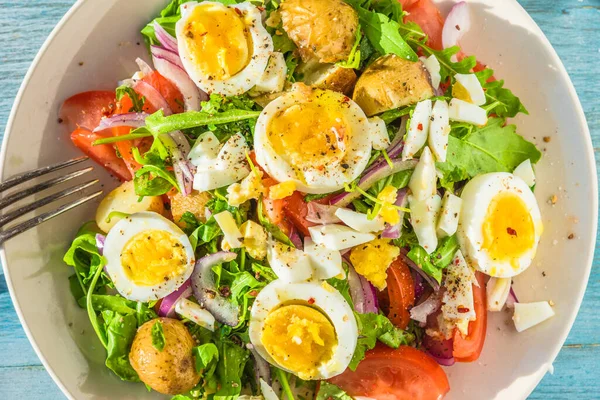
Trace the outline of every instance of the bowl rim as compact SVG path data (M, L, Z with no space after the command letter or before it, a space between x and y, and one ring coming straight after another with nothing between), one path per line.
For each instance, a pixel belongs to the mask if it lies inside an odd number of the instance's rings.
M586 153L587 161L591 166L590 172L596 177L589 188L592 192L592 214L593 220L587 246L587 255L585 275L585 284L580 286L574 299L577 306L575 313L571 313L566 319L568 327L560 336L560 340L551 350L551 363L555 360L562 348L572 328L581 306L589 280L592 267L598 228L598 178L594 152L589 128L583 108L572 81L562 61L554 48L542 30L531 16L517 0L511 0L512 5L517 7L528 19L532 28L536 30L544 46L550 50L550 55L562 78L566 80L569 96L568 100L575 106L575 110L583 128L581 134ZM6 126L0 152L0 179L3 175L8 148L8 142L16 116L16 111L22 102L22 98L32 76L37 69L39 62L57 35L72 18L86 1L94 0L77 0L69 9L52 30L37 53L27 71L20 86L12 106ZM28 340L45 369L65 396L70 399L75 399L55 372L35 341L32 335L15 295L11 277L8 267L6 253L4 246L0 246L0 260L10 296L17 315ZM540 383L545 374L541 374L523 390L524 398L528 397ZM432 0L437 3L441 0Z

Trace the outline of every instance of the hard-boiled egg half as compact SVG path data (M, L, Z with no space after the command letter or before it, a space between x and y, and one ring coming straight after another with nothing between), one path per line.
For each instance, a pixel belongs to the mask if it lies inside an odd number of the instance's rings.
M217 93L227 96L240 95L256 85L262 78L273 51L273 40L262 24L261 13L255 6L248 2L226 6L219 2L185 2L181 7L182 18L177 22L176 31L179 52L184 68L199 88L208 93Z
M543 228L540 212L534 194L522 179L512 174L500 172L481 175L476 177L467 183L462 192L462 210L459 221L458 236L462 249L469 264L484 273L494 277L512 277L524 271L532 263Z
M358 333L357 323L351 308L342 295L335 289L325 282L320 283L316 282L288 283L281 280L276 280L267 285L257 296L252 306L249 330L250 339L259 354L270 363L296 375L305 380L326 379L342 373L350 363L357 343Z
M190 276L193 270L195 261L194 252L188 238L182 230L175 224L159 214L152 212L139 212L122 219L109 231L104 244L104 256L107 260L106 271L120 294L130 300L145 302L160 299L177 290Z
M338 190L358 177L367 165L372 147L369 132L372 127L364 113L358 105L345 95L333 91L310 88L302 84L296 84L292 91L268 104L259 116L256 126L254 138L254 146L257 161L268 174L280 182L294 181L299 191L313 194L326 193Z

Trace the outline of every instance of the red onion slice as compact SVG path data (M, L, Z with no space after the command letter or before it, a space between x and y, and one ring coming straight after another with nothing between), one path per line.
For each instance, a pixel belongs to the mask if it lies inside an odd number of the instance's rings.
M136 93L140 95L145 97L146 101L150 103L156 110L163 110L164 115L167 116L172 114L172 111L166 100L156 88L148 83L142 80L137 80L133 83L132 87Z
M465 33L469 31L471 26L471 19L467 3L463 1L453 6L445 21L442 32L442 40L443 48L448 48L457 45L458 43Z
M384 159L374 163L364 174L360 180L358 186L365 191L369 189L373 184L382 179L401 171L412 169L416 166L417 160L408 160L406 161L392 160L393 165L392 169ZM340 207L344 207L351 203L355 199L361 196L361 195L358 191L341 193L331 199L330 204Z
M344 260L349 264L348 276L349 290L356 312L361 313L378 313L378 303L376 290L366 279L356 272L347 259Z
M162 317L167 317L171 318L175 316L175 306L178 301L183 298L187 298L191 296L192 292L190 280L188 278L178 289L162 299L158 312L158 315Z
M435 312L440 309L441 305L441 297L439 293L433 292L425 301L418 305L411 308L410 313L410 318L424 325L427 321L427 317Z
M297 229L292 225L289 236L290 241L292 242L297 249L302 250L304 246L303 241Z
M207 255L196 262L191 278L191 285L193 293L200 305L207 309L215 318L218 322L231 326L236 326L239 321L239 308L221 296L215 284L212 268L213 266L234 260L238 255L233 252L228 252L223 251Z
M160 74L173 83L184 97L184 107L185 111L198 111L201 107L201 101L208 101L208 95L200 90L191 79L185 70L177 53L172 52L163 48L156 46L151 46L151 50L155 67Z
M438 292L440 288L440 284L428 275L409 258L407 257L407 253L406 249L401 249L400 256L405 263L412 269L422 276L425 281L432 287L435 292Z
M403 138L406 133L406 125L408 120L408 116L403 116L401 120L400 128L399 129L387 150L388 156L392 159L400 157L404 146Z
M157 39L165 49L178 53L178 43L176 39L172 36L156 21L155 21L153 25L155 30L155 35Z
M140 69L140 72L144 75L148 75L154 72L154 70L150 67L148 63L140 58L137 58L136 61L137 64Z
M423 345L427 352L431 357L435 359L438 364L445 366L452 366L455 362L453 355L453 339L439 340L426 335L423 338Z
M148 116L148 114L142 112L140 113L133 113L115 114L109 117L101 119L100 124L92 131L94 132L104 131L102 130L109 129L119 127L125 127L137 128L145 126L145 120Z
M103 255L104 245L104 241L105 243L106 236L105 236L101 234L96 234L95 238L96 242L96 246L100 255Z
M399 220L399 224L391 225L387 224L385 229L383 230L382 235L383 238L394 239L398 239L401 235L402 228L404 217L404 210L398 210ZM398 191L396 200L395 205L403 208L406 207L408 198L407 193L407 189L403 188Z
M173 131L168 136L169 140L163 136L166 142L168 142L167 146L171 152L172 160L174 171L181 193L186 196L192 193L193 185L193 178L195 171L195 167L189 162L188 157L190 146L184 134L180 131Z
M317 224L328 224L339 223L342 221L334 213L340 208L336 206L327 205L318 203L314 201L307 203L308 211L305 219L310 222Z
M517 303L519 303L518 299L512 287L513 286L511 286L508 297L505 303L506 307L509 308L514 308L514 304Z

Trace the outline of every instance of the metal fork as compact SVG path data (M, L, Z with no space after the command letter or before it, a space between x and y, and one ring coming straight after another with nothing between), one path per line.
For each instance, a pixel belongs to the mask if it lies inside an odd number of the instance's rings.
M51 211L42 214L8 229L0 232L0 246L9 239L59 215L64 213L101 195L103 191L102 190L79 198L66 204L62 205ZM29 212L76 193L83 195L82 191L98 183L99 179L94 179L87 182L70 187L31 203L20 207L13 211L3 214L0 218L0 228L4 228L9 223ZM51 188L92 171L94 167L87 167L48 180L17 192L0 199L0 211L22 199L39 192ZM29 171L12 177L0 184L0 194L11 188L52 172L66 168L87 161L88 157L83 156L63 162Z

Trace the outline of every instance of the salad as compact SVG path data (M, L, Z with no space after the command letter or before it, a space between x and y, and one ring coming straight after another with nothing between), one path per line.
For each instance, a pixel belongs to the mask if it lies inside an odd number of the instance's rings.
M467 4L461 1L445 19L430 0L333 0L197 1L173 0L141 30L152 62L137 59L138 68L112 90L80 93L64 101L58 120L69 129L73 144L122 182L98 206L94 221L83 224L63 259L73 270L69 285L76 302L88 313L93 330L106 351L106 367L119 378L180 399L442 399L451 389L443 367L478 360L484 346L488 313L512 308L515 329L522 332L554 315L550 302L519 303L511 286L512 278L531 266L544 226L533 191L536 183L533 167L542 153L520 135L508 119L528 110L487 65L462 52L457 44L472 24Z

